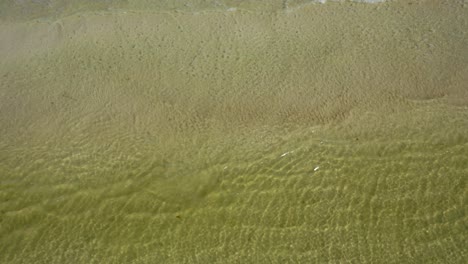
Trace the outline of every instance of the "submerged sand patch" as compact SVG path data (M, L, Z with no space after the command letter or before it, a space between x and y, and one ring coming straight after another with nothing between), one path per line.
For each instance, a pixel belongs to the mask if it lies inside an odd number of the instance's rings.
M49 15L47 7L36 20L4 15L0 27L0 172L1 190L0 262L79 263L205 263L392 262L462 262L466 257L464 231L468 140L468 66L467 9L459 2L419 1L395 1L379 4L346 3L305 4L297 0L288 10L271 0L271 8L261 8L245 1L234 9L209 8L140 10L134 0L132 5L107 8L83 5L89 9L65 8L62 14Z

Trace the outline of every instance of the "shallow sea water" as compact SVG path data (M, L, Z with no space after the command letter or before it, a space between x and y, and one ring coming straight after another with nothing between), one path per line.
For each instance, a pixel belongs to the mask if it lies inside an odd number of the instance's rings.
M391 1L373 4L329 1L323 4L306 1L203 1L147 2L142 0L125 2L5 1L0 6L0 156L0 263L463 263L467 262L468 90L468 11L465 1Z

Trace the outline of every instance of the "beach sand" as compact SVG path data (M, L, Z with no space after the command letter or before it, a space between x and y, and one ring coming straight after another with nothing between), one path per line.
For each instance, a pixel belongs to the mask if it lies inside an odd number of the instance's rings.
M466 1L398 1L370 4L351 2L263 1L258 4L247 1L220 1L222 5L201 1L150 4L144 1L94 3L58 1L4 1L0 20L0 263L464 263L467 257L468 106L468 7Z

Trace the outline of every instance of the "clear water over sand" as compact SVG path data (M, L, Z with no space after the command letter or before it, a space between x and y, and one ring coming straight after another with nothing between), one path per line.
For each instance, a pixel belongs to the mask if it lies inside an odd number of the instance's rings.
M123 1L93 3L89 1L4 1L0 6L0 216L0 263L464 263L467 257L468 93L468 7L465 1L426 1L391 1L373 4L328 1L324 4L301 1L217 1L167 2Z

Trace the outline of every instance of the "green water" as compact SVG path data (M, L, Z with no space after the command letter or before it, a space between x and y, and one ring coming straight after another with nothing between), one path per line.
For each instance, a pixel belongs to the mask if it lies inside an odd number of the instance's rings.
M51 1L49 7L40 1L5 1L0 18L0 202L0 263L465 263L467 259L468 93L468 10L462 1L394 1L379 4L335 3L302 5L308 1L269 2L223 1L223 5L200 1L188 8L182 2L150 4L140 1L98 3Z

